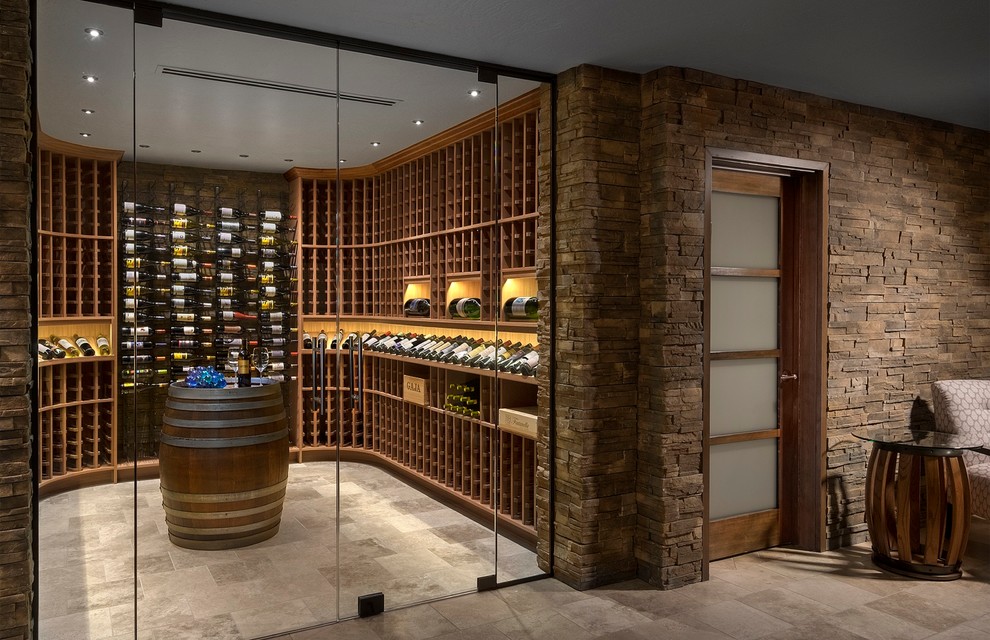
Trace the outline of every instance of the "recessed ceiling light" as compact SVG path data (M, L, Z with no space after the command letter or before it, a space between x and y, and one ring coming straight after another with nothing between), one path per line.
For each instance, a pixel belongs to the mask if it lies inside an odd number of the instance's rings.
M417 120L413 120L413 124L419 126L423 124L424 124L424 120L416 119Z
M337 161L341 164L348 162L345 160L347 159L340 159Z
M239 154L239 157L243 158L247 158L250 156L247 154Z
M285 160L284 158L284 162L293 162L294 160L290 158L286 158Z
M93 27L89 27L84 29L85 33L92 38L98 38L102 36L104 32L97 28Z
M377 141L374 141L370 143L372 147L377 147L381 145L381 142Z
M141 148L150 148L150 145L146 144L139 144L138 146Z
M481 94L480 90L474 89L470 91L469 92L469 96L472 97L477 97Z
M89 115L91 115L95 113L95 111L91 109L85 109L85 108L81 110L84 114Z
M80 134L79 135L83 137L89 137L93 134L86 132L80 132Z
M87 74L85 74L82 76L85 81L89 83L94 83L98 80L98 76Z
M203 151L196 149L191 150L192 153L200 153Z

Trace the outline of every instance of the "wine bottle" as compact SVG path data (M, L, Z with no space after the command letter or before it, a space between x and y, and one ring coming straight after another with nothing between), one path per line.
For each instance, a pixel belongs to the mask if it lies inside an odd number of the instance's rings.
M197 289L197 288L182 284L173 284L171 287L171 294L178 297L201 296L213 295L211 291L203 289Z
M80 357L80 352L76 345L64 338L60 338L52 334L49 339L51 342L56 344L66 353L67 357Z
M479 299L475 298L454 298L448 305L448 316L452 318L479 319L481 315L481 304Z
M123 351L141 350L159 348L168 346L168 343L160 343L152 341L122 341L119 348Z
M145 309L168 306L169 303L165 301L150 300L142 298L126 297L123 300L125 309L133 310L136 309Z
M254 225L248 225L238 220L220 219L216 226L219 231L224 232L233 232L246 231L255 229Z
M155 260L139 257L129 256L125 258L125 267L128 269L153 270L158 268L171 266L170 262L162 260Z
M213 229L215 225L202 221L198 221L180 217L173 217L170 221L170 226L174 229L186 230Z
M167 280L169 277L164 274L145 272L134 270L125 270L124 277L125 282L132 283L148 283Z
M157 234L144 230L128 228L124 230L123 236L126 242L152 242L156 241L163 242L167 240L168 236L161 234Z
M250 242L246 237L230 232L218 231L215 235L216 242L226 244L241 244Z
M237 367L237 387L251 387L251 364L246 350L243 349L238 352Z
M219 216L222 218L242 218L251 216L251 214L247 212L235 208L225 207L221 207L219 210Z
M208 215L208 212L200 209L182 204L176 203L173 207L173 213L179 216L191 217Z
M136 213L155 217L155 214L163 214L167 212L167 208L153 206L132 202L123 202L124 213L128 214L132 214Z
M59 356L55 350L46 345L46 341L39 339L37 348L39 357L43 360L50 360L59 358L59 357L64 357L64 352Z
M257 255L257 252L246 249L242 247L221 245L216 247L215 250L216 255L227 258L241 259Z
M421 298L411 298L404 303L403 310L405 316L410 317L429 317L431 305L429 299Z
M132 255L151 255L157 253L167 253L168 249L163 246L152 246L136 242L124 242L124 253Z
M134 227L142 227L144 228L156 226L157 222L154 218L146 217L127 216L120 218L123 225Z
M96 355L96 351L88 339L78 334L73 334L73 340L78 348L84 356L91 357Z
M281 211L273 210L265 210L260 213L260 218L265 221L274 222L278 222L283 220L283 215ZM289 219L294 219L296 216L288 216Z
M528 296L526 297L512 297L507 299L503 307L503 316L505 320L538 320L538 302L536 296Z
M164 362L167 360L166 356L156 356L152 354L139 354L135 355L131 354L124 354L120 356L121 363L130 365L137 364L143 364L155 362Z
M172 229L169 235L171 241L176 244L181 244L194 243L206 240L210 238L210 234L201 234L192 230L182 229Z

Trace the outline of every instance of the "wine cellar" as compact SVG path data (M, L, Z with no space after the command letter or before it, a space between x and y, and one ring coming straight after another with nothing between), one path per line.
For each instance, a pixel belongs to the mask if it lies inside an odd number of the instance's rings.
M536 241L538 216L539 92L531 92L499 106L499 124L488 112L369 166L343 169L294 168L285 173L287 200L270 193L207 193L195 198L164 185L132 184L116 175L121 154L43 139L38 163L39 293L41 320L38 349L53 349L50 359L41 360L39 438L41 495L89 485L157 475L157 447L168 386L203 365L231 374L233 352L263 346L272 358L256 374L282 384L288 414L290 461L347 460L377 464L483 519L497 513L500 524L520 538L535 543L536 404L537 326ZM74 355L89 338L102 350L95 355Z

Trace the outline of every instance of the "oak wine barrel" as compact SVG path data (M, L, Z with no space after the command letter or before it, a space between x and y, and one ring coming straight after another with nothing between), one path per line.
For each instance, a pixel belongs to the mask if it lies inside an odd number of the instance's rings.
M170 540L179 547L210 550L243 547L271 538L278 532L288 474L288 430L280 383L218 389L191 388L177 381L170 386L164 414L159 453L160 483Z

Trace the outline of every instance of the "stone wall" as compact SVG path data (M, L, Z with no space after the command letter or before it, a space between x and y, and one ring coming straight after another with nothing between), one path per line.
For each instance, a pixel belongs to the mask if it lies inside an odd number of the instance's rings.
M929 383L949 377L990 377L990 133L691 70L666 68L638 77L583 66L559 76L558 171L557 404L556 574L570 584L584 588L618 579L634 568L642 578L667 589L700 580L702 567L702 499L704 232L705 154L708 147L748 151L829 163L827 370L827 546L834 547L864 541L865 448L850 432L863 427L894 429L931 423Z
M33 564L31 519L32 475L30 464L30 443L31 421L29 391L33 377L32 336L30 305L30 224L32 191L31 182L31 92L32 58L30 48L29 0L0 0L0 226L4 227L0 241L0 638L29 638L31 634Z
M124 161L118 166L119 197L121 201L131 200L159 206L175 202L210 210L214 209L214 197L218 198L221 206L238 208L244 210L273 209L289 211L289 185L282 174L146 163L133 163Z
M572 585L588 587L636 575L633 551L636 526L636 460L639 297L638 266L639 244L639 77L592 67L580 67L559 76L557 114L557 164L558 186L556 229L558 258L556 291L556 432L555 575Z
M725 148L824 162L830 165L829 182L827 366L827 543L832 547L865 541L864 508L865 458L863 446L849 434L861 427L901 428L911 424L931 424L930 382L951 377L990 377L990 133L693 70L666 68L643 77L644 265L662 264L663 283L654 289L642 284L644 321L657 321L647 310L667 304L668 316L660 323L643 326L650 343L658 341L665 360L642 363L641 407L662 406L660 428L677 425L664 443L662 477L673 505L661 521L669 535L662 545L661 564L676 558L676 566L694 566L694 547L686 536L697 537L697 480L701 406L700 381L701 253L706 148ZM672 568L661 583L676 586L680 572ZM639 428L649 433L654 419L647 413Z

